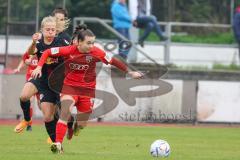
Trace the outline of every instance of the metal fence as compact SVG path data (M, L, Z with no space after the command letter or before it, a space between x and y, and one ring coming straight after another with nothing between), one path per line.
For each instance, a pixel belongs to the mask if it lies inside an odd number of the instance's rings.
M217 22L224 22L229 24L202 23L182 22L171 22L176 21L190 20L184 17L195 18L190 16L192 13L187 7L192 5L210 3L209 1L187 0L178 1L174 0L153 0L153 5L152 10L153 14L157 16L159 20L161 20L160 24L164 27L167 34L170 37L173 33L189 31L193 30L198 31L200 27L207 29L211 28L210 32L215 31L215 28L222 29L230 30L234 11L234 7L236 6L239 1L237 0L215 0L211 1L211 6L205 6L207 7L206 11L210 11L214 12L212 16L217 16ZM1 13L4 13L2 17L6 19L6 25L4 25L1 20L0 28L5 28L4 34L6 35L5 60L1 63L5 65L7 61L8 54L9 42L8 44L9 35L13 34L22 35L27 33L29 35L34 32L38 30L40 17L42 17L49 14L54 7L59 6L66 8L70 11L76 11L78 6L70 1L62 0L63 1L51 0L48 2L43 0L43 1L36 0L31 2L28 7L32 8L30 13L20 13L22 5L16 6L12 6L18 2L22 4L23 0L17 1L9 0L5 1L5 0L0 3ZM171 39L170 39L165 43L160 43L160 45L164 45L165 51L164 59L164 63L166 64L170 63L169 57L170 53L170 48L172 44ZM105 14L105 18L110 18L109 5L110 7L111 0L104 2L96 1L96 4L101 3L106 6L102 9ZM86 14L85 7L83 7L79 13L77 11L73 16L77 16L80 14ZM102 18L104 23L110 24L112 20ZM47 2L49 5L49 9L42 5ZM85 5L87 5L94 2L87 2L86 0ZM214 6L214 4L218 4L222 2L222 5ZM209 16L211 20L211 14L208 12ZM92 6L88 6L90 10ZM186 29L186 27L190 27L190 29ZM232 45L228 45L226 46L232 47ZM190 45L188 44L180 44L183 45ZM43 15L43 8L45 13ZM201 21L201 18L198 19ZM208 18L208 16L204 19ZM179 13L177 12L182 11ZM23 17L19 18L16 17Z
M173 43L171 40L171 36L176 33L174 32L173 31L173 27L179 26L182 27L192 27L190 28L198 27L211 28L226 29L231 30L231 25L229 24L221 24L201 23L196 23L178 22L159 22L160 25L163 26L166 34L169 38L168 40L164 42L158 43L158 45L163 45L164 47L164 64L169 64L171 63L170 56L170 48L172 45L191 46L196 46L203 47L201 46L208 47L219 47L230 48L234 48L237 46L235 45L230 44L232 45L223 44L225 45L213 44L199 44L179 43ZM73 29L78 25L76 24L85 23L95 23L100 24L109 32L113 34L118 38L125 40L127 39L123 37L123 36L114 30L111 26L112 21L108 19L101 19L94 17L75 17L73 20ZM132 42L134 48L146 57L151 61L155 63L157 63L153 58L149 57L147 53L146 53L135 45L136 42Z

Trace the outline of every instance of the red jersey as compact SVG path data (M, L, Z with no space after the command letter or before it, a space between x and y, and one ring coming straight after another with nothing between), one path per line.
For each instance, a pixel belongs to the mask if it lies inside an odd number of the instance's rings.
M38 60L37 56L33 55L29 55L27 51L23 56L22 59L24 62L25 64L25 60L29 59L30 57L31 59L31 61L27 68L26 77L26 81L27 81L31 78L31 74L33 70L37 67L38 61Z
M95 89L96 83L96 63L101 61L102 62L106 64L107 64L111 63L112 59L112 57L108 55L103 51L97 47L94 46L89 52L90 53L80 53L76 45L70 45L72 46L60 47L52 48L45 51L40 60L38 64L38 66L43 66L48 56L55 57L62 56L64 57L65 69L65 74L64 85L74 86L85 87Z

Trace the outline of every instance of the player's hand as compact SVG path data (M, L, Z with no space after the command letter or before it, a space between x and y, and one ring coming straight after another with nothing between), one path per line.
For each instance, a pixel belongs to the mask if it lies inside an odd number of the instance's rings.
M41 40L42 34L37 32L38 33L34 33L32 36L32 37L33 42L35 42L39 40L40 38Z
M20 72L20 68L15 68L17 69L14 69L13 73L16 74Z
M24 61L26 65L30 65L32 60L33 59L29 58Z
M131 77L135 79L139 79L143 77L145 75L143 73L135 71L129 71L128 73Z
M35 79L39 77L39 79L42 75L42 72L41 71L42 67L38 66L37 65L36 69L33 70L31 74L31 77Z

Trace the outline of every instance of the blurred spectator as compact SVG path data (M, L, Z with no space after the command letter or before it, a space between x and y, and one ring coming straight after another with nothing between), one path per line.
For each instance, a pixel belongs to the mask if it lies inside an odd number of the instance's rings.
M154 15L151 15L151 5L150 0L138 0L137 9L137 16L132 16L135 20L134 19L133 25L138 28L144 28L144 32L142 36L139 38L138 42L142 47L144 46L144 42L151 32L154 30L158 36L160 40L167 40L167 38L162 32L161 28L158 24L157 19Z
M113 22L113 27L121 34L128 39L130 39L129 32L129 28L131 27L132 23L131 17L130 17L126 3L126 0L113 0L111 7L111 11ZM126 59L128 55L131 45L132 44L121 39L118 40L119 46L119 54L122 58Z
M236 9L235 14L233 20L233 29L235 38L238 44L239 58L240 60L240 7L239 5Z

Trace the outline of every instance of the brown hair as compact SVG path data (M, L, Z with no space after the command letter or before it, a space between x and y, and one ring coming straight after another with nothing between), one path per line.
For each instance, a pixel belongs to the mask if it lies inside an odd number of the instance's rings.
M78 25L75 29L75 31L74 31L72 40L76 38L74 37L77 37L78 42L79 40L84 41L85 37L87 36L91 37L95 37L94 33L89 29L88 30L87 25L83 24Z
M52 17L53 16L57 13L61 13L62 14L66 17L68 17L68 13L66 9L63 9L62 7L58 7L54 9L52 13Z

